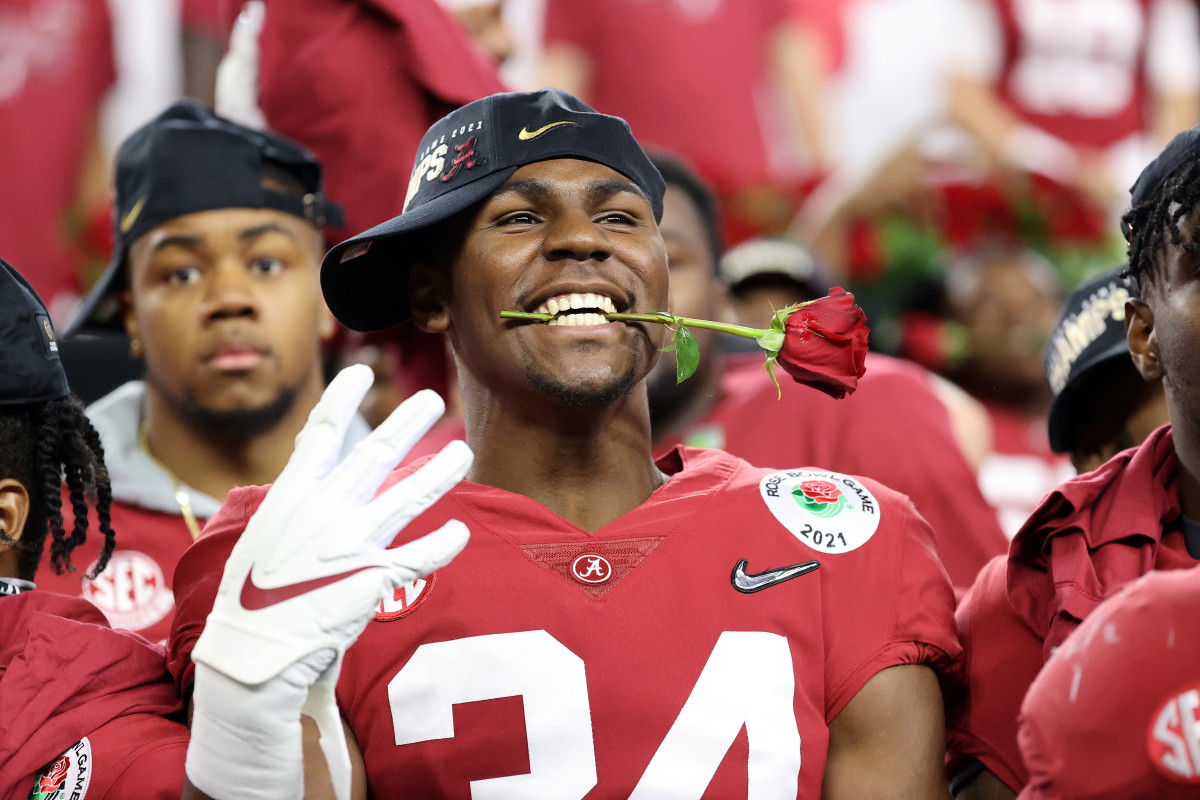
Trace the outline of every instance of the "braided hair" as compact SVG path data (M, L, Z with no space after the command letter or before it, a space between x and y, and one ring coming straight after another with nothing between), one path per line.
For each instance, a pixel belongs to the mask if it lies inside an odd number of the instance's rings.
M32 581L49 537L51 567L60 575L75 570L70 561L71 552L85 541L88 530L89 502L93 503L99 529L104 539L99 558L88 578L95 578L107 565L115 544L115 536L111 526L112 492L99 436L86 416L81 402L72 395L42 403L0 407L0 478L12 478L22 482L30 496L30 509L22 535L18 539L0 529L0 542L20 552L18 569L20 578ZM62 508L64 482L74 519L69 531L65 529Z
M1191 253L1200 252L1200 221L1190 232L1181 230L1180 224L1200 203L1200 160L1189 159L1166 178L1158 189L1147 199L1134 205L1121 219L1129 232L1129 267L1123 274L1137 281L1139 286L1144 286L1154 278L1155 259L1160 249L1167 241Z

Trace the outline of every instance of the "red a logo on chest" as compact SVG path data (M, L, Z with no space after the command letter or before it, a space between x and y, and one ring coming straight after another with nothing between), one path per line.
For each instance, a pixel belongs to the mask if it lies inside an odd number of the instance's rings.
M529 558L563 578L593 597L599 598L611 591L653 552L665 537L658 536L613 540L578 541L559 543L523 544L517 545Z

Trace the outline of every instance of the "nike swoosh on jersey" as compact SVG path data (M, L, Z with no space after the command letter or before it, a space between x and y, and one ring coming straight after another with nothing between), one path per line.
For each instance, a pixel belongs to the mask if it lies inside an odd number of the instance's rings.
M260 610L334 583L352 575L373 567L365 566L339 573L272 588L262 588L253 583L253 564L245 579L240 595L240 602L243 608L251 611Z
M548 124L531 132L524 126L518 134L518 139L524 141L535 139L553 128L564 125L572 125L580 128L580 124L572 121L561 121Z
M754 574L747 573L746 568L748 563L746 559L741 559L736 563L731 576L731 583L737 591L748 594L757 592L791 579L814 571L820 566L818 561L810 561L794 565L767 570Z

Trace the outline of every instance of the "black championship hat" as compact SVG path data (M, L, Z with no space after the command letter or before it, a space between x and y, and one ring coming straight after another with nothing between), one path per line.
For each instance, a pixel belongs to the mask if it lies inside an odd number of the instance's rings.
M1200 125L1176 135L1156 158L1142 170L1130 190L1132 207L1135 207L1151 198L1181 166L1190 161L1200 159ZM1132 232L1123 220L1120 226L1127 241L1130 237Z
M563 157L598 162L626 176L644 192L653 205L656 222L661 220L664 182L622 119L598 113L579 100L559 90L545 89L534 92L495 94L459 108L430 127L418 148L402 214L338 244L326 255L322 265L321 282L327 304L338 320L354 331L376 331L409 320L408 279L413 251L411 236L487 198L524 165Z
M57 339L46 308L29 284L11 265L0 258L0 387L0 406L7 406L39 403L61 398L69 394L67 379L60 360Z
M195 100L178 101L122 142L116 158L114 222L115 246L110 265L85 300L67 335L84 330L121 329L115 296L124 288L125 261L131 244L156 225L190 213L227 208L269 208L301 217L318 226L343 224L342 210L323 195L321 166L315 156L301 145L274 133L247 128L219 116ZM292 194L282 192L279 177L298 183L303 192Z
M1073 444L1074 419L1081 403L1094 401L1084 390L1087 375L1098 368L1123 361L1134 367L1127 348L1125 328L1125 302L1136 295L1135 283L1121 276L1122 266L1076 288L1069 296L1052 333L1043 355L1044 371L1052 393L1048 424L1050 445L1057 452L1069 452Z

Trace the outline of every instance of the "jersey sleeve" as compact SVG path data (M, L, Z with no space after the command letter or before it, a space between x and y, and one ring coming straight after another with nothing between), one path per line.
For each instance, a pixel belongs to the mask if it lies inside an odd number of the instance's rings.
M965 689L948 697L947 774L952 779L978 762L1017 793L1028 780L1017 742L1017 724L1022 698L1043 664L1041 641L1023 622L1009 603L1006 589L1007 557L996 557L984 568L958 608L956 616L959 635L963 648L963 677Z
M869 541L855 551L827 557L824 562L837 569L837 577L825 582L824 606L826 645L826 721L831 722L850 700L876 673L895 665L922 664L934 669L945 686L956 684L960 651L954 624L954 592L936 552L933 532L906 497L868 479L857 479L878 501L880 525Z
M92 744L96 778L102 791L96 795L99 799L117 800L136 797L142 800L172 800L180 797L183 788L185 759L189 738L187 728L180 723L152 714L133 714L114 720L89 737Z
M168 642L168 667L180 691L186 698L189 694L194 671L191 654L214 604L226 561L238 539L254 513L265 498L269 487L240 487L231 491L220 510L207 523L201 536L184 554L176 568L173 584L176 598L176 612Z

